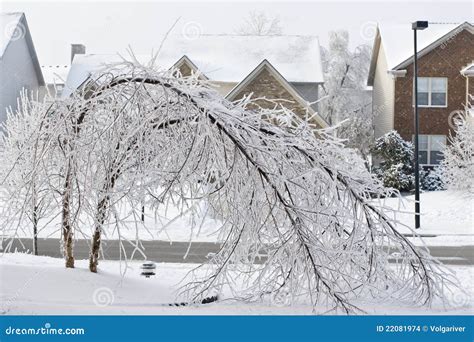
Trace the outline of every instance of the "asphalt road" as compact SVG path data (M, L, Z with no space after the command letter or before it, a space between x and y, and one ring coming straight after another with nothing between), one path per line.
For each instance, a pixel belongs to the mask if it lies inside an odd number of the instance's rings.
M148 260L158 262L181 263L200 263L206 261L209 253L215 253L219 248L219 244L210 242L193 242L190 247L188 242L150 241L141 241ZM474 265L474 246L434 246L428 247L431 254L436 257L442 262L446 264L457 265ZM38 244L39 255L55 257L61 257L59 239L39 239ZM112 260L120 260L121 257L118 240L108 240L103 242L103 251L105 259ZM74 255L76 259L86 259L89 255L89 240L76 240L74 250ZM14 241L10 251L16 251L27 252L32 250L32 239L19 239ZM125 241L124 245L128 256L130 257L134 249L132 245ZM137 251L132 259L139 260L144 260L144 257ZM186 255L189 246L189 251Z

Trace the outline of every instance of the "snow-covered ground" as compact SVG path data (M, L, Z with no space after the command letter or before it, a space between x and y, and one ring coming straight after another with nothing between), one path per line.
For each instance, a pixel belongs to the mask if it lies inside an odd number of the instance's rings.
M436 235L436 237L424 237L424 242L429 245L443 245L447 246L452 245L458 246L469 245L474 245L474 200L472 196L464 192L450 191L433 191L420 194L421 220L421 228L416 230L417 234L429 236L430 235ZM411 233L414 226L414 206L415 204L414 195L403 197L402 202L397 198L387 198L377 202L380 206L396 210L395 213L388 211L388 213L398 221L398 230L404 233ZM419 242L419 239L414 239L415 242Z
M132 262L123 277L124 264L117 261L100 261L100 271L97 275L87 271L87 261L79 260L75 269L64 269L63 260L47 257L41 257L24 254L14 253L0 256L0 282L1 314L135 314L195 315L208 314L226 315L303 314L312 314L312 308L306 305L286 306L272 305L268 302L256 303L243 303L229 300L228 294L222 294L220 302L201 306L171 307L165 304L181 301L175 295L179 283L189 270L196 266L191 264L157 264L156 276L148 279L140 276L140 263ZM471 314L474 303L473 267L456 266L453 270L466 288L466 294L460 291L448 299L454 307L446 309L439 303L435 303L432 308L384 303L373 303L360 301L356 303L369 314Z
M117 207L121 214L120 238L135 240L138 235L141 240L190 241L219 241L219 232L222 222L209 215L206 204L202 201L184 209L170 205L166 207L161 206L156 210L145 208L145 221L141 222L141 211L135 212L127 205L123 204ZM59 214L54 217L44 217L39 220L38 238L61 238L61 219ZM7 237L15 235L20 238L31 238L33 234L30 225L27 221L24 226L8 228L0 227L0 234ZM82 217L81 232L75 231L76 238L91 239L93 230L93 222L89 219ZM119 233L115 222L112 220L104 229L104 239L119 239Z
M436 237L427 237L423 239L427 245L474 245L474 199L466 193L450 191L436 191L421 193L421 229L417 230L417 234L428 235L436 235ZM120 233L124 238L136 239L138 229L141 240L194 241L219 241L219 228L223 222L206 215L206 206L202 203L186 211L184 215L180 215L178 208L170 207L154 213L150 209L146 209L146 217L144 225L139 220L140 213L136 213L136 217L130 216L125 226L121 227ZM403 234L412 232L408 227L414 228L414 196L405 196L401 202L398 198L387 198L376 202L379 206L397 210L394 217L399 223L397 227ZM52 219L45 219L40 222L39 238L51 237L60 238L60 218ZM117 239L118 235L113 222L106 231L106 239ZM79 238L90 238L91 227L83 229L82 234L75 234ZM28 229L18 231L18 237L31 237L33 233ZM422 242L418 239L413 239L417 244ZM8 237L10 232L1 232ZM193 224L196 226L193 230ZM392 212L388 213L393 216Z

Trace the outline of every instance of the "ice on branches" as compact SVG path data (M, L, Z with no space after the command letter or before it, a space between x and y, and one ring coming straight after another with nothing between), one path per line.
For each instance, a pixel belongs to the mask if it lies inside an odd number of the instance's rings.
M44 138L33 141L43 162L33 166L34 174L40 174L48 180L42 183L58 203L66 265L74 267L73 236L81 234L87 222L93 227L90 257L90 271L97 272L102 237L112 228L120 230L124 218L117 206L125 201L136 214L145 203L151 207L173 205L187 208L197 201L205 201L208 207L207 214L220 219L223 223L220 229L221 249L203 267L208 271L203 278L190 274L182 293L195 300L229 288L236 298L244 300L275 300L287 303L310 302L316 307L321 304L348 313L357 311L357 297L428 304L452 283L426 251L415 247L396 230L392 221L374 206L373 197L391 195L366 171L362 161L328 131L316 131L305 121L281 106L253 111L247 110L251 97L231 104L197 77L182 77L176 70L160 71L151 65L144 66L133 60L109 66L92 77L69 98L56 101L37 114L46 123L32 130ZM278 126L265 119L280 116L293 118L284 126ZM16 125L10 117L5 142ZM137 228L136 248L140 250L139 235L144 233ZM3 153L10 153L8 145ZM21 184L34 182L32 178Z

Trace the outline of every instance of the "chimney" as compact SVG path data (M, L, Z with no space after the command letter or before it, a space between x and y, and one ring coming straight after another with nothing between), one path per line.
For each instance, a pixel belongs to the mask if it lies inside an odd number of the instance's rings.
M86 53L86 49L85 45L81 44L71 44L71 64L73 60L75 56L75 55L80 54L84 54Z

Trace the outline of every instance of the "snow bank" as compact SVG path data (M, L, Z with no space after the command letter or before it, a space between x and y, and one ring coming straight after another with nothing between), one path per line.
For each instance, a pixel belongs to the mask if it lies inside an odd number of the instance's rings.
M420 198L421 214L421 227L416 233L423 234L448 235L471 235L471 242L474 231L474 219L473 215L474 209L474 200L467 193L454 191L435 191L422 193ZM414 207L415 201L413 195L404 197L401 203L398 198L388 198L381 200L379 204L388 209L393 209L399 211L393 215L399 222L398 229L405 233L411 232L409 228L414 228Z
M312 308L307 305L284 306L268 303L244 303L232 301L223 301L202 306L178 307L170 307L165 304L177 301L176 294L179 281L196 265L188 264L157 264L156 276L147 279L139 275L140 263L133 262L128 264L127 271L124 276L125 265L115 261L101 261L99 274L94 274L87 271L87 261L77 261L76 269L64 269L63 260L47 257L39 257L25 254L14 253L3 255L0 259L0 275L2 279L0 290L2 304L0 309L2 314L56 314L63 315L86 314L130 314L137 315L144 314L187 315L206 314L221 315L242 314L246 315L259 314L312 314ZM473 267L457 266L454 270L462 283L469 287L466 293L456 293L449 299L456 307L446 312L440 304L436 304L430 309L423 307L410 307L393 303L380 303L376 304L361 300L356 303L370 314L470 314L472 310L474 292L472 287ZM228 299L228 294L223 293L222 299Z

